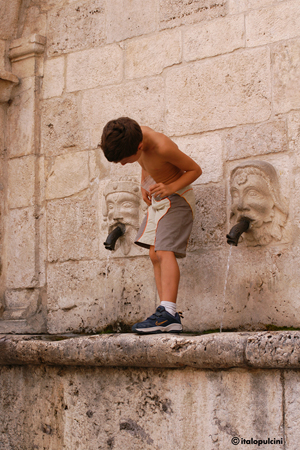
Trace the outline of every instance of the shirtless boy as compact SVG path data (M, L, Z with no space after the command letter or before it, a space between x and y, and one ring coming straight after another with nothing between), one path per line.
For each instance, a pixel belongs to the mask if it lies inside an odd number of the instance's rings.
M176 302L180 276L180 272L176 258L186 257L186 247L192 227L195 203L193 188L189 185L200 176L202 171L198 164L178 149L177 145L168 137L145 126L140 127L136 121L126 117L122 117L107 123L103 130L101 142L101 147L108 161L123 164L138 162L142 169L142 183L149 174L156 182L147 191L141 187L143 199L149 207L147 214L141 225L134 243L148 249L153 266L156 285L161 303L154 314L144 321L133 326L132 331L142 334L169 332L182 332L181 319L176 311Z

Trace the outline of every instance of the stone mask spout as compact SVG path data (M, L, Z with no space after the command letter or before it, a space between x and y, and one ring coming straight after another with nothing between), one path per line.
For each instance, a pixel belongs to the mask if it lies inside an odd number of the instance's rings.
M250 219L245 217L242 217L240 221L235 225L231 228L230 232L226 235L228 245L232 245L237 246L241 234L248 230L248 229L250 225Z
M104 243L105 248L108 250L113 251L115 248L116 241L122 236L125 234L125 230L126 228L124 224L120 223L110 232L110 233L107 237L105 242Z

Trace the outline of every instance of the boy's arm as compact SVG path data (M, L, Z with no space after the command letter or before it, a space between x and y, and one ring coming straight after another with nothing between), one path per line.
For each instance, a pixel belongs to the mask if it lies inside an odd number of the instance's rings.
M159 151L159 155L164 161L172 164L180 169L184 172L180 178L170 184L158 183L150 189L150 195L156 194L154 196L160 195L161 199L172 194L190 184L196 180L202 173L202 171L200 167L194 160L184 153L180 151L175 143L167 138L169 142L167 146L162 150Z
M141 191L143 200L145 201L148 206L152 205L151 204L151 197L150 197L148 192L142 187L141 186ZM144 171L146 170L142 168L141 177L141 183L143 183L144 179L149 175L148 172Z

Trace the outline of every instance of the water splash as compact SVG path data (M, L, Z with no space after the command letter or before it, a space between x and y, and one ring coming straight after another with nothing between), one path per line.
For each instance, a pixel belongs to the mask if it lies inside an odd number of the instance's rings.
M105 294L103 307L105 311L105 307L106 305L105 303L107 298L108 292L108 276L109 270L110 256L111 256L110 252L108 252L107 257L106 267L105 276Z
M223 295L223 305L221 317L220 330L220 334L222 331L223 325L223 321L225 309L226 291L227 287L228 277L230 263L230 259L233 245L230 245L228 257L227 264L225 279Z

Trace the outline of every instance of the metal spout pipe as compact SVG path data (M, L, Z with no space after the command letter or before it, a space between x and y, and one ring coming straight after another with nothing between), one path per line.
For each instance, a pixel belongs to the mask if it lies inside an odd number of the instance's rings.
M243 232L247 231L250 225L250 219L243 217L238 223L231 228L230 232L226 235L228 245L232 245L237 246L240 237Z
M108 250L113 251L115 248L116 241L122 236L124 235L126 229L124 224L121 223L116 226L107 237L105 242L104 243L105 248Z

